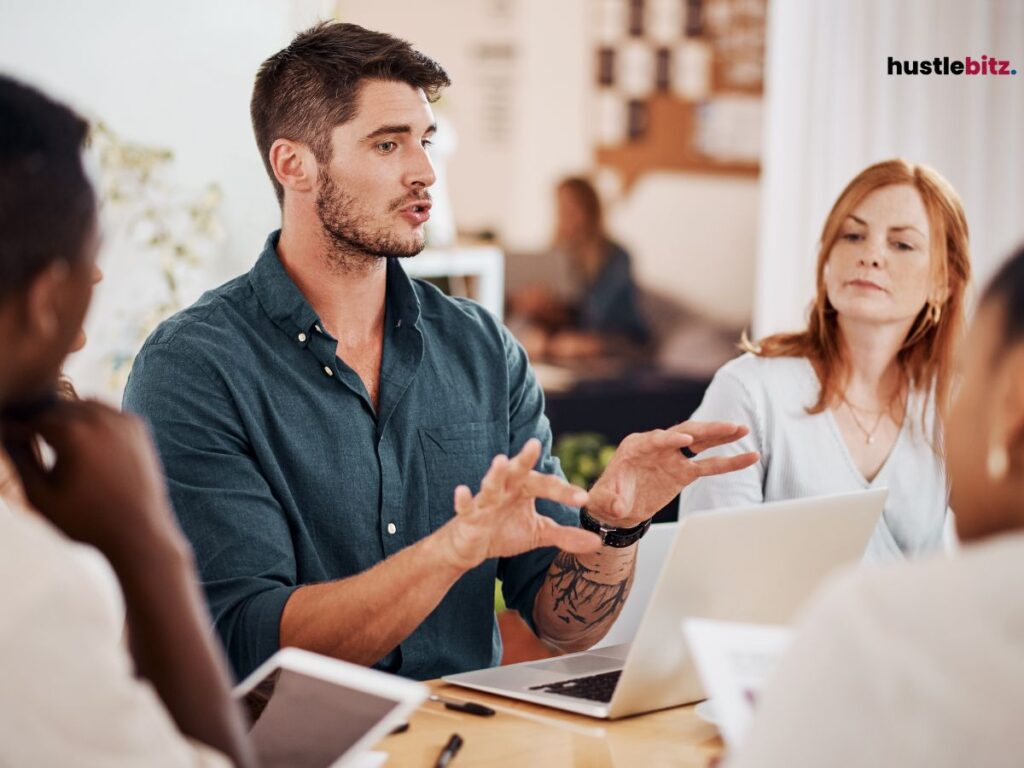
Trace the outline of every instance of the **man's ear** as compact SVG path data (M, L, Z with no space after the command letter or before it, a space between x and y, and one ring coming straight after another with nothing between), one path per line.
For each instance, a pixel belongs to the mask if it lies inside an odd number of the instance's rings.
M24 293L23 307L26 336L37 339L40 344L51 345L57 341L60 334L60 310L70 275L70 268L66 262L59 260L53 262L34 277Z
M312 151L303 144L286 139L277 139L270 148L269 155L270 165L278 182L287 190L295 192L311 192L314 188L318 173L317 163Z

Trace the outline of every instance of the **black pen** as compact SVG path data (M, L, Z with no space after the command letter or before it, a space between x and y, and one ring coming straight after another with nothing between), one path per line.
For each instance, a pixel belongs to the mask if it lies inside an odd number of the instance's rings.
M446 768L458 752L464 742L458 734L453 734L441 752L433 768Z
M428 700L443 704L447 709L484 717L489 717L495 715L495 710L477 703L465 701L459 701L435 694L430 696Z

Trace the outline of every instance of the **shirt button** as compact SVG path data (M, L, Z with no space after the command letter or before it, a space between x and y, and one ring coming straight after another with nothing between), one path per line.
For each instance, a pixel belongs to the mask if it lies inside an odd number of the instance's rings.
M328 366L324 366L324 368L323 369L328 376L333 376L333 370Z
M390 522L387 526L387 532L392 535L397 532L397 527L394 522Z
M300 343L304 343L307 339L307 335L304 333L300 332L297 337L297 338Z
M322 330L320 326L318 325L313 326L318 333L322 333Z

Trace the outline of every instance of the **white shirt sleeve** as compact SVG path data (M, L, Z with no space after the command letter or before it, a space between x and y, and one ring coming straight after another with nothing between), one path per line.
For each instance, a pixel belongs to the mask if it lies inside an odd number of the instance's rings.
M226 766L230 764L220 753L184 738L148 683L135 677L131 658L120 641L121 627L93 573L70 553L74 547L49 531L38 530L13 544L22 550L8 559L8 568L19 562L24 571L20 580L6 582L0 635L0 653L5 671L0 691L0 764L110 768L145 765L159 768L183 766Z
M753 398L744 383L727 370L720 370L713 379L706 392L700 407L696 410L689 420L734 422L748 427L750 431L745 437L732 443L710 449L700 454L698 459L716 456L732 456L753 451L761 452L761 459L754 465L741 471L701 478L683 490L680 501L680 518L692 512L735 506L761 503L764 499L764 480L766 461L763 427Z

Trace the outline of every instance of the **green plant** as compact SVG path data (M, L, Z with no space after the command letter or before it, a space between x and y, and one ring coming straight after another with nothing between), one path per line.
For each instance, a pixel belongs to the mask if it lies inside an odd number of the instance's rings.
M615 451L615 446L608 443L606 438L600 433L567 433L558 439L553 448L553 453L559 460L567 479L573 484L589 489L608 465Z

